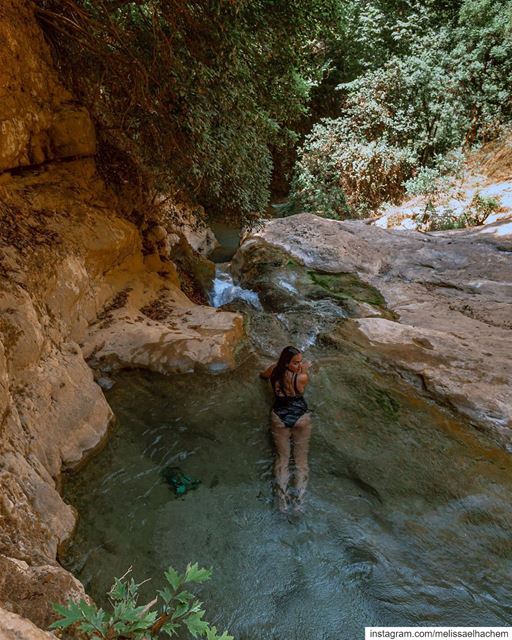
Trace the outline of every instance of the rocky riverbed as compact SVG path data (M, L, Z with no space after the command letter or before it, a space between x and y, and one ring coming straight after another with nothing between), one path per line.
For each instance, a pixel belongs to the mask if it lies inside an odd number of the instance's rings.
M204 226L190 226L188 206L178 203L174 229L149 219L138 227L127 218L126 206L99 175L95 161L97 142L92 119L61 82L29 0L4 0L0 16L0 122L0 598L0 636L38 638L43 634L18 613L45 629L52 617L51 602L84 595L83 585L56 561L58 548L73 532L77 514L61 497L61 469L77 467L103 443L113 414L89 365L106 372L137 366L161 373L230 369L243 334L241 314L227 310L215 310L194 300L194 278L206 286L214 267L193 251L209 251L215 242ZM336 222L305 214L272 221L245 240L233 264L244 285L264 293L266 307L276 311L257 321L283 325L279 331L257 329L262 352L273 355L288 335L306 346L323 340L342 352L347 348L373 358L383 372L397 372L421 393L461 415L467 428L483 430L501 447L511 449L511 386L512 250L511 223L504 218L478 229L434 234L385 230L359 222ZM302 304L301 314L293 315L293 305Z
M426 386L410 364L434 367L445 359L444 344L409 324L410 344L403 339L400 312L388 302L380 281L369 276L379 272L384 261L375 251L376 228L363 240L358 234L366 225L356 225L342 250L344 227L308 215L269 223L263 232L246 240L231 265L228 307L243 310L249 340L238 369L217 376L201 373L165 377L139 370L115 375L115 385L107 395L119 424L105 449L83 471L67 483L65 496L81 513L78 529L62 559L99 603L103 603L113 575L124 574L128 557L139 579L150 578L147 600L169 562L182 568L191 558L214 568L214 578L204 592L209 616L241 640L277 640L283 638L349 640L360 636L365 625L509 624L509 551L511 466L509 453L495 446L499 436L491 423L472 421L453 400ZM306 396L313 415L309 481L304 513L281 513L272 505L272 450L267 427L271 390L257 375L289 343L299 346L313 364ZM164 480L170 464L200 483L193 491L176 499ZM385 339L361 337L362 322L385 323L388 347L402 354L374 348ZM342 258L367 260L368 271L340 266ZM217 285L228 284L229 266L224 263ZM473 382L476 372L466 371L465 383ZM283 236L295 243L284 247ZM388 255L389 273L395 262ZM297 238L304 236L301 253ZM418 346L414 359L407 354ZM349 253L352 245L361 256Z
M350 317L328 336L331 341L340 342L350 336L351 343L378 358L383 368L390 367L397 371L421 392L457 411L475 428L485 430L503 447L512 448L512 224L506 220L471 230L427 234L411 231L384 230L361 222L326 220L310 214L301 214L287 218L269 221L264 227L246 238L235 260L245 282L250 282L264 263L270 268L286 267L288 257L309 269L326 274L323 282L326 295L336 296L336 277L355 275L380 293L388 312L386 316L376 305L361 304L354 295ZM271 276L278 289L280 280ZM282 286L281 297L287 294Z

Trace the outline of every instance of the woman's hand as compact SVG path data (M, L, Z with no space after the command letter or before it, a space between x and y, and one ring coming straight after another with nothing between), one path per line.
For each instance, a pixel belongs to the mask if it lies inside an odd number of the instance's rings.
M301 373L307 373L309 368L312 366L312 363L307 361L303 361L302 363L301 361L300 372Z

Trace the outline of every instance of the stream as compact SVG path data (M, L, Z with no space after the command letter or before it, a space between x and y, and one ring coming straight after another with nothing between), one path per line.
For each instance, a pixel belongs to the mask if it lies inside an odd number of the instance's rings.
M234 279L227 263L219 264L211 301L243 309L250 343L241 353L237 370L216 375L204 372L166 377L143 371L126 371L115 375L113 388L106 393L118 422L105 448L65 484L65 497L80 513L77 530L60 561L81 580L90 594L102 605L114 576L122 576L130 565L137 580L152 579L141 588L148 599L162 584L163 571L171 564L181 571L189 561L213 568L213 578L200 589L209 620L241 640L354 640L364 637L365 625L464 625L506 626L512 624L510 573L512 568L512 468L509 455L495 447L482 435L417 393L397 375L371 360L337 331L361 305L381 305L376 292L366 290L360 283L309 272L285 257L271 259L259 262L248 276L240 265ZM267 427L271 390L257 375L288 342L298 345L314 363L306 396L313 411L314 428L310 454L311 475L304 514L281 514L275 507L271 490L273 453ZM162 478L162 468L174 464L201 484L178 498ZM247 291L246 279L254 283L255 291Z

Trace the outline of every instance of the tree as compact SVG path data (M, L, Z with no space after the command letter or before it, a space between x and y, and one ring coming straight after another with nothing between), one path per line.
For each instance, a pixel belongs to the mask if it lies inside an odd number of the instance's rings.
M384 10L395 3L373 0L356 11L359 26L353 29L352 47L361 45L362 59L367 68L353 79L338 85L338 117L323 120L314 126L300 149L292 183L291 206L295 210L305 208L330 217L343 217L366 214L386 201L399 202L404 192L404 183L421 168L439 165L447 153L462 145L467 147L496 133L510 119L512 104L512 1L464 0L456 13L447 9L442 3L430 2L422 6L410 1L408 11L401 17Z
M293 126L306 109L309 93L319 71L312 52L313 42L340 9L337 0L100 0L37 0L39 18L54 48L56 59L70 87L94 115L100 138L100 161L111 182L118 185L140 183L144 189L162 192L181 191L212 210L243 214L266 209L272 168L271 146L279 148L296 139Z

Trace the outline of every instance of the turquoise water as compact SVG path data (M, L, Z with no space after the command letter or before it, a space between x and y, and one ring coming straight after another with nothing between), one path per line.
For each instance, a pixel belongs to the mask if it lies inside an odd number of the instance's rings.
M219 244L208 257L214 262L219 263L225 262L231 259L239 247L241 231L228 224L220 222L213 222L211 227L217 239Z
M245 358L236 370L216 375L202 373L165 377L140 371L122 372L107 396L118 422L105 449L65 483L65 496L80 512L77 531L61 561L81 579L90 594L101 604L114 576L121 576L131 565L138 580L151 579L143 587L148 600L162 584L163 571L171 564L182 571L189 561L213 567L214 578L201 589L209 620L242 640L354 640L364 637L365 625L472 625L505 626L512 624L510 575L512 568L512 468L509 455L486 441L484 436L417 394L383 362L374 362L354 347L347 332L337 333L339 324L373 304L375 314L388 314L377 294L352 276L312 273L272 247L255 246L245 259L235 258L236 272L243 285L257 288L264 310L243 304L249 342L239 355ZM271 491L273 451L268 431L270 388L257 374L290 341L304 349L306 357L314 362L306 395L312 409L314 426L310 454L311 475L304 514L281 514L275 507ZM201 482L197 489L177 499L162 477L162 468L173 465Z
M90 594L101 603L114 575L122 575L131 564L137 579L152 578L144 587L149 596L161 583L162 572L170 563L181 570L191 560L214 568L214 578L201 589L209 619L244 640L353 640L364 637L364 625L512 625L510 574L512 567L511 508L512 471L508 455L492 448L482 437L414 393L399 380L372 367L361 354L340 352L329 346L313 346L308 354L315 362L307 396L315 416L310 458L311 476L304 515L282 514L273 505L271 489L272 448L268 433L269 388L256 375L268 360L253 352L236 371L215 376L204 373L167 377L135 371L121 373L107 396L118 421L106 448L65 484L65 497L80 511L79 527L62 561L85 585ZM201 482L199 488L178 499L161 478L161 468L171 463Z

